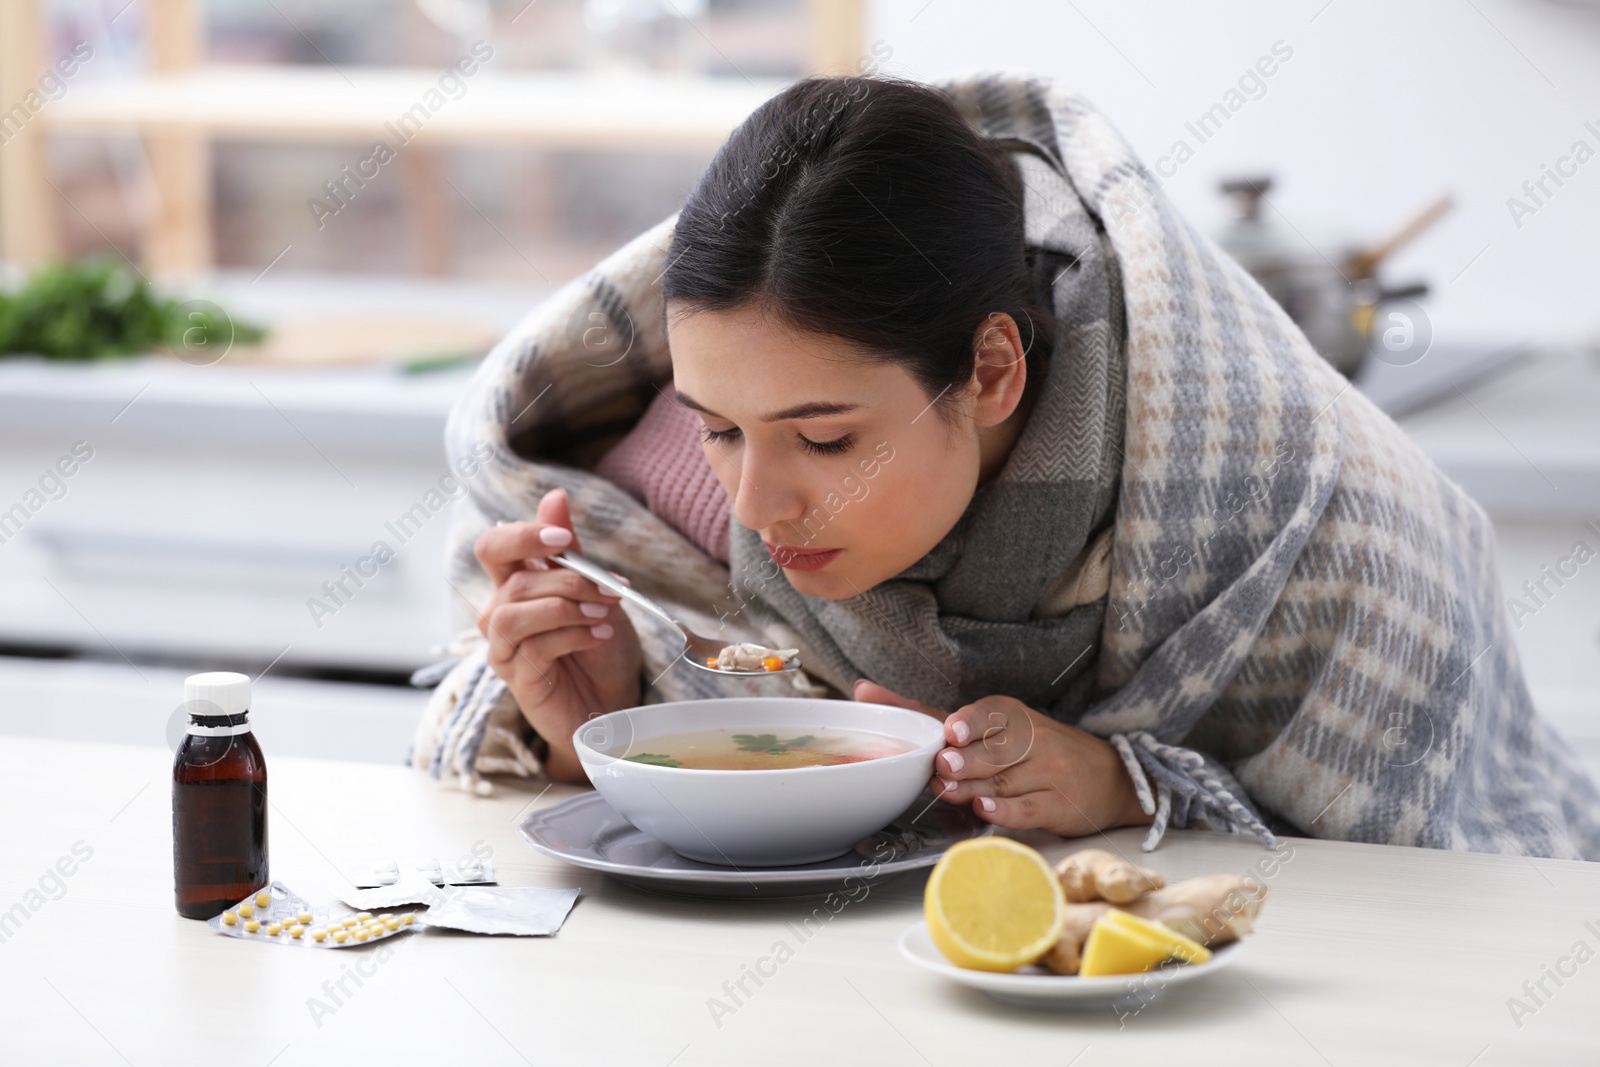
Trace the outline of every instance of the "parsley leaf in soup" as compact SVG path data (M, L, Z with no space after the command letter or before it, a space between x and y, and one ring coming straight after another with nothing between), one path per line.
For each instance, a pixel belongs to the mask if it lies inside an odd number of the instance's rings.
M642 753L624 757L626 760L654 766L673 767L682 767L681 762L668 755L655 753Z
M741 751L758 752L775 755L783 754L791 748L801 747L814 739L814 735L803 735L787 741L779 741L777 735L769 733L755 735L747 734L735 734L731 736Z

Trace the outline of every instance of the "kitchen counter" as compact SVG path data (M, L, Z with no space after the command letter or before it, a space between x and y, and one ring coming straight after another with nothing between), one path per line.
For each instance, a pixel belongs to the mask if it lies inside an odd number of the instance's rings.
M400 768L269 756L271 874L311 900L329 900L345 875L381 859L491 852L502 885L578 886L583 896L555 938L488 938L428 932L406 936L386 958L370 947L335 954L244 944L177 916L172 907L168 753L158 749L0 737L0 809L14 814L4 839L0 916L11 915L0 949L0 1061L22 1064L241 1064L406 1063L671 1065L728 1064L1199 1064L1507 1064L1592 1062L1600 1031L1594 1012L1600 972L1600 864L1288 839L1257 930L1237 964L1193 985L1173 989L1135 1015L1052 1013L1004 1007L902 961L894 939L920 916L921 874L886 882L817 924L803 943L793 931L819 901L697 901L643 893L539 856L518 841L514 827L527 810L574 795L575 788L527 781L477 799ZM1147 860L1172 880L1203 873L1252 871L1266 852L1240 837L1176 831ZM795 955L732 1013L714 1020L708 1002L783 939ZM1507 1004L1555 966L1577 971L1516 1021ZM93 852L54 893L24 897L77 843ZM324 985L350 969L363 978L331 1013ZM1025 835L1054 859L1074 847L1048 835ZM1138 831L1110 833L1111 846L1136 856ZM1570 958L1579 941L1590 948L1581 965Z
M1554 348L1527 353L1478 379L1443 390L1437 403L1400 415L1398 421L1423 451L1491 513L1500 516L1533 515L1582 521L1600 518L1600 419L1600 352ZM1411 368L1385 368L1385 380L1404 380L1411 375L1421 377L1434 353ZM1451 352L1438 353L1441 365L1451 362Z
M394 360L318 366L300 362L308 353L285 350L283 363L241 350L203 367L157 356L76 363L8 356L0 365L0 514L18 502L80 440L94 455L16 529L0 524L0 646L85 650L114 661L226 664L257 670L276 660L279 672L326 667L402 675L437 658L434 648L449 638L450 592L442 577L448 509L416 511L449 472L442 441L447 413L473 372L469 364L406 374ZM326 328L343 337L352 323L386 324L383 335L464 323L486 338L505 334L545 293L523 286L432 279L299 274L280 267L269 272L222 272L195 281L183 295L217 301L239 320L271 324L327 356ZM354 597L335 604L323 588L367 555L381 539L395 555ZM311 609L313 597L338 610L331 616Z
M172 744L188 719L182 704L184 679L196 671L148 664L136 667L120 662L0 656L0 735L143 745ZM252 726L264 748L280 755L402 765L431 691L402 686L279 676L276 668L252 681Z
M0 530L0 643L91 650L120 661L161 658L408 672L437 658L434 648L449 639L449 588L441 577L450 506L437 507L441 482L462 492L443 452L443 429L450 406L470 375L470 367L410 376L386 366L312 370L222 364L202 367L151 357L85 366L21 359L0 361L0 513L23 502L63 457L90 455ZM392 558L358 584L346 577L382 541Z

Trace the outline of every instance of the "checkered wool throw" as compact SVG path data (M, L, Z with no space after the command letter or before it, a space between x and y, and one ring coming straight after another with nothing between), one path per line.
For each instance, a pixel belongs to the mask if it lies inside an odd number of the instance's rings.
M487 442L496 453L456 512L449 569L465 631L419 726L412 762L473 787L482 773L537 773L520 714L505 687L487 667L472 621L491 589L471 550L478 533L498 520L527 518L549 487L567 488L584 553L625 575L703 633L800 647L807 674L748 681L671 666L671 639L637 614L652 701L721 695L838 695L865 676L943 709L1002 693L1112 740L1154 821L1144 847L1154 848L1168 824L1251 832L1270 847L1274 830L1335 839L1600 860L1600 795L1532 707L1499 595L1490 522L1393 424L1318 357L1288 317L1243 270L1179 216L1115 129L1086 99L1040 80L986 75L945 86L976 127L1011 150L1024 182L1027 231L1042 289L1067 327L1023 436L999 477L982 489L952 535L903 575L843 602L802 598L786 584L750 530L733 530L731 573L614 486L586 471L671 376L660 289L673 220L663 221L542 304L490 354L450 419L446 444L453 457ZM1038 611L1108 529L1112 546L1108 595L1094 602Z

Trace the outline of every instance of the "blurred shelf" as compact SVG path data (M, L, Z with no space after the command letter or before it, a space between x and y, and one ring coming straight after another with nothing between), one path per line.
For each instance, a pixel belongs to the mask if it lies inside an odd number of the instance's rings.
M132 128L144 133L201 135L206 137L281 140L382 138L394 149L414 139L429 143L510 141L568 148L716 148L753 109L786 86L784 81L693 77L597 76L556 73L506 73L485 69L459 82L466 87L458 98L441 93L439 70L393 68L245 67L211 66L128 81L78 86L41 116L53 130L103 132ZM432 92L437 108L423 102Z
M423 146L503 141L552 147L649 151L715 149L755 107L784 88L787 79L629 73L516 72L484 67L458 79L458 93L439 83L452 72L419 68L279 66L234 66L206 64L202 0L145 0L142 13L149 74L134 79L79 85L9 139L1 156L0 259L32 266L60 255L42 137L54 131L99 134L132 131L142 138L153 196L143 227L142 263L157 273L192 275L212 266L211 152L217 140L385 140L392 150L419 139ZM856 71L865 47L865 0L805 0L808 70L820 74ZM0 4L0 96L12 101L32 90L34 72L46 66L44 0L3 0ZM408 211L439 226L441 181L406 182ZM421 147L404 166L427 169L427 154Z

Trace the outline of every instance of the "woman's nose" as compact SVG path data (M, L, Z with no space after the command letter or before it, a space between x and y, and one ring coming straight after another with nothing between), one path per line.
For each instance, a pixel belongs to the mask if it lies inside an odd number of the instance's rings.
M771 529L798 517L803 509L803 496L783 486L777 472L752 462L747 452L741 468L733 509L736 520L746 528L758 532Z

